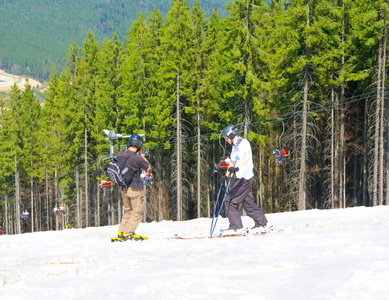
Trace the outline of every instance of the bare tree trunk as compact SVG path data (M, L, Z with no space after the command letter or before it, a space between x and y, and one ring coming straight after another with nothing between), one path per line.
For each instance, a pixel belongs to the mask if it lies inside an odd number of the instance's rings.
M206 192L207 198L207 217L210 218L211 214L211 199L210 197L211 193L209 189L209 176L207 182L208 183L207 186L207 194Z
M334 189L335 187L335 153L334 155L335 149L335 105L334 107L335 95L334 86L332 86L331 101L332 101L331 120L331 185L330 190L331 208L334 209L335 205Z
M386 205L389 205L389 170L388 163L387 161L386 178L387 181L386 186ZM389 121L387 124L387 142L386 153L388 156L389 150Z
M243 119L244 126L243 137L246 138L247 138L248 131L249 117L249 106L248 108L249 102L249 97L248 94L245 98L244 107L244 121Z
M105 189L102 189L102 202L101 200L102 206L104 209L105 206L105 202L107 198L107 193L108 193L107 189L103 188ZM106 211L107 210L103 209L103 217L102 221L102 225L106 225L107 224L106 219Z
M55 183L54 198L55 204L58 208L59 203L58 200L58 185L57 170L57 166L55 169ZM56 222L56 230L58 230L58 219L57 214L55 218Z
M112 214L111 212L113 208L113 186L110 186L110 195L108 203L108 224L110 225L114 225L114 222L112 218Z
M263 209L266 205L268 207L268 211L273 212L272 206L273 200L273 186L274 182L273 180L266 186L268 186L266 196L266 204L263 198L262 203L262 207ZM270 176L270 178L274 178L274 176L273 171L274 173L273 165L269 159L267 162L267 169Z
M259 184L258 191L259 196L257 200L257 204L261 207L263 207L264 191L263 173L264 161L264 151L263 147L259 147L259 156L258 175L258 180Z
M76 168L76 196L77 206L76 210L77 218L77 224L78 228L82 228L81 218L80 211L81 211L80 206L80 193L79 180L79 176L78 165Z
M344 110L344 106L343 102L340 105L340 157L339 155L340 162L339 166L341 167L340 170L342 170L339 177L340 179L340 183L339 185L343 208L347 207L346 206L346 170L345 147L345 129ZM342 44L346 43L345 42L344 27L344 1L342 1L342 10L343 14L342 23L342 34L341 38L342 40ZM344 81L341 84L341 91L340 100L343 101L344 97L345 93L344 91L345 87L344 86ZM345 64L345 55L343 49L342 56L342 68Z
M30 163L31 170L30 179L30 188L31 206L31 222L32 226L31 228L31 232L34 232L34 219L35 215L34 204L34 200L33 183L33 177L32 173L33 167L33 162L31 158Z
M163 172L162 157L161 152L159 152L157 153L158 161L158 182L159 186L158 191L158 205L159 215L158 220L161 221L164 219L164 215L163 198Z
M386 73L385 75L386 69L386 14L385 17L385 26L383 30L383 36L382 41L383 39L382 68L382 79L381 98L381 102L380 137L380 189L379 204L383 206L384 198L384 176L385 172L384 151L384 130L385 126L384 121L385 101L384 103L385 95L385 87Z
M338 203L342 205L341 207L345 208L346 207L345 198L346 198L345 193L345 148L344 144L345 136L344 112L344 104L340 102L340 144L339 165L339 190L340 200L342 200ZM342 101L344 98L344 86L342 83L341 89L341 93L340 100Z
M115 225L114 214L113 210L114 211L115 210L114 205L115 190L113 186L111 186L110 193L110 207L109 211L110 215L110 225Z
M363 179L362 186L363 184L362 191L362 206L366 206L367 185L367 120L368 122L367 113L367 102L369 101L365 101L364 114L364 122L363 141Z
M88 149L87 144L88 146L87 136L88 132L87 131L87 114L85 109L85 113L84 142L84 162L85 182L85 227L89 227L89 203L88 184L88 166L87 159Z
M197 156L197 217L200 218L201 216L201 137L200 118L200 111L199 113L200 107L200 100L198 100L197 105Z
M302 126L302 130L301 153L300 152L301 157L300 167L299 184L298 209L299 210L305 210L306 206L306 179L307 181L306 175L307 171L306 170L306 154L307 148L306 144L307 132L307 120L308 98L308 92L309 74L308 65L305 65L304 70L304 98L303 103ZM311 26L310 25L310 0L307 0L307 27ZM309 52L308 48L309 47L305 46L305 55L308 56Z
M16 207L16 211L15 216L17 221L17 225L16 229L17 229L16 233L19 234L21 233L20 219L19 217L21 212L20 205L20 186L19 171L17 161L17 154L15 151L15 159L14 157L15 165L15 195Z
M49 211L50 213L49 195L49 191L48 176L48 166L46 163L45 170L45 183L46 201L46 214L47 226L47 230L50 231L50 216Z
M382 88L381 95L381 106L380 111L381 109L380 116L380 134L379 141L380 139L379 145L380 143L379 158L379 205L383 205L384 195L384 176L385 172L384 165L384 91Z
M302 133L301 152L300 154L301 156L299 182L299 191L298 210L305 210L306 206L306 147L307 125L308 93L308 66L305 66L304 85L304 100L303 104L302 125Z
M359 175L358 162L359 154L355 149L354 152L354 165L353 191L353 202L352 206L354 207L357 206L358 202L358 173ZM360 128L357 126L355 126L355 128L354 139L357 140L358 139L358 135ZM360 110L357 110L356 120L357 119L358 121L360 117L359 114Z
M95 221L96 219L95 223L96 222L95 226L99 227L100 225L100 190L101 189L97 188L97 195L96 199L97 197L96 210L96 216Z
M176 101L177 127L176 131L177 135L177 168L176 172L177 172L176 178L177 182L177 189L176 193L177 197L177 221L181 221L182 219L182 180L181 167L182 169L181 160L181 129L180 106L180 78L179 71L177 71L177 76L176 81L177 79L176 94Z
M385 91L386 73L386 59L387 31L387 14L385 10L385 14L384 21L385 19L384 35L383 40L384 38L383 46L384 44L383 55L383 68L382 75L383 73L382 87L382 91ZM389 167L388 163L389 137L389 124L388 122L387 129L387 145L386 158L387 156L386 163L386 205L389 205ZM384 103L385 96L384 92L383 95L382 102Z
M5 196L5 230L8 235L9 232L8 215L8 194L6 186L4 190Z
M377 200L378 195L379 173L379 154L380 146L379 141L381 120L380 122L381 113L380 115L381 103L381 73L382 67L381 63L382 53L382 39L379 40L378 63L377 88L377 98L375 118L374 150L374 155L373 184L373 206L377 206L379 198ZM379 188L382 189L382 187Z
M341 153L340 148L340 143L341 145L340 138L340 115L338 109L335 109L334 116L334 151L333 156L334 154L334 184L333 188L334 198L334 208L338 208L341 207L340 186L341 182L340 175L340 165L341 167L340 158ZM335 95L335 103L336 103L335 107L338 108L340 105L339 100L339 96L336 92Z
M62 218L61 216L61 229L63 230L65 228L65 224L67 219L67 215L65 214L61 214ZM62 201L64 197L63 194L63 190L64 189L60 188L60 200ZM62 204L64 208L65 210L66 211L67 211L66 206L63 202Z

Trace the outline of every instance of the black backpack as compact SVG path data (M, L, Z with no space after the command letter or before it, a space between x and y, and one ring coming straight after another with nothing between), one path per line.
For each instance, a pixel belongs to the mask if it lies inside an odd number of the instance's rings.
M121 186L122 187L127 188L131 183L134 173L127 167L126 162L129 157L133 155L133 153L131 153L127 155L116 156L108 163L107 170L108 176L109 176L112 182Z

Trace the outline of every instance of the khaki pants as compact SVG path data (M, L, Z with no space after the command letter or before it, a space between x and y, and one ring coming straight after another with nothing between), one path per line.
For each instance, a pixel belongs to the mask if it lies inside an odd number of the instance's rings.
M142 215L144 210L144 204L143 191L139 190L134 190L133 191L131 187L127 189L123 189L121 190L124 208L124 212L123 217L119 226L119 231L125 232L126 234L130 234L134 233L142 219Z

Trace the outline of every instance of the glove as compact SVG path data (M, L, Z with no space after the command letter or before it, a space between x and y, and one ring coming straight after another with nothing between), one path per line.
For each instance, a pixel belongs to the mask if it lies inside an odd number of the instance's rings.
M222 175L220 178L220 184L223 184L224 182L227 178L225 175Z
M238 172L239 171L239 167L231 167L227 170L231 173Z

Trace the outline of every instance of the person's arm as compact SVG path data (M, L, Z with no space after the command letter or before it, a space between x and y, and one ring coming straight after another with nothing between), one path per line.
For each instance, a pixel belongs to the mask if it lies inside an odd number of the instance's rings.
M226 173L225 177L226 176L228 178L230 174L229 169L230 167L234 167L236 162L231 160L230 160Z
M148 172L149 171L151 166L149 162L144 155L142 151L142 150L141 148L138 152L139 155L147 162L148 166L146 171Z

